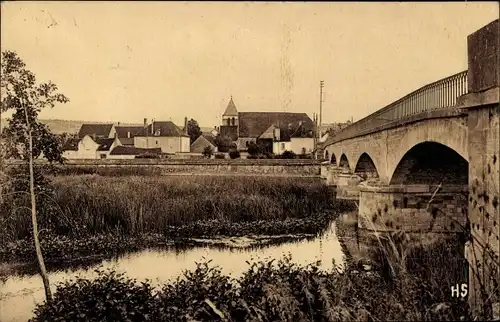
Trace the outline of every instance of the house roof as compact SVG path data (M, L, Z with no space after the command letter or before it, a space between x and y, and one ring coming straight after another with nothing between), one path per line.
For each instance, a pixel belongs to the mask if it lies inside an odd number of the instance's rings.
M293 133L291 133L290 137L293 138L312 138L314 134L313 133L312 128L309 127L304 124L305 123L299 122L298 126L294 129Z
M261 139L274 139L274 131L276 128L277 127L273 124L271 125L270 125L268 129L263 132L259 137Z
M115 126L116 134L117 132L117 137L121 139L122 138L128 138L128 133L130 133L130 138L133 138L135 135L140 133L144 128L144 126Z
M223 115L224 116L238 116L238 112L235 105L231 95L231 98Z
M103 137L109 137L109 134L114 124L110 123L108 124L82 124L82 125L77 136L81 139L86 135L92 136Z
M212 141L208 138L202 135L203 136L199 136L191 145L190 150L192 152L198 153L202 153L207 146L214 148L216 147L215 142L210 142Z
M129 138L125 138L127 137L123 138L118 138L118 139L122 145L129 146L133 146L134 144L134 139L133 137Z
M189 136L171 121L156 121L149 125L148 125L146 129L142 129L134 136L152 136L173 137L187 137ZM154 134L159 130L159 135ZM152 128L153 129L155 133L152 132Z
M116 146L110 153L110 155L133 155L152 154L161 154L161 148L139 148L127 146Z
M95 141L99 146L97 149L97 151L109 151L115 139L113 138L96 138Z
M216 145L215 140L215 136L213 134L209 133L202 133L201 137L202 136L203 137L213 145L215 146Z
M273 124L281 128L288 127L296 128L301 120L304 127L307 131L314 129L314 125L312 121L306 113L276 112L238 112L239 124L239 137L246 137L257 138Z

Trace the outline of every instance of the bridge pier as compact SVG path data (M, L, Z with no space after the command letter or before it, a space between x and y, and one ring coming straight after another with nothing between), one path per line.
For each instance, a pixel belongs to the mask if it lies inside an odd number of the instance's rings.
M465 232L467 212L467 185L448 185L444 186L420 185L376 186L362 185L358 186L360 191L358 226L363 229L380 232L404 231L409 232Z
M327 165L323 165L321 169L321 175L325 180L327 185L332 187L335 198L349 200L359 200L359 193L358 184L364 179L358 175L353 173L349 169L329 164Z

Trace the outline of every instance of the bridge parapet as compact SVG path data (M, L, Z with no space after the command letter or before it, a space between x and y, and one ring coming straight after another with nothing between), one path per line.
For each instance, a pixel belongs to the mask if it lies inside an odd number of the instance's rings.
M372 130L396 121L407 119L419 114L440 109L444 109L456 106L459 98L468 92L468 71L466 70L424 86L381 109L356 122L342 130L336 133L333 137L329 139L325 145L329 145L335 143L348 139L363 135Z

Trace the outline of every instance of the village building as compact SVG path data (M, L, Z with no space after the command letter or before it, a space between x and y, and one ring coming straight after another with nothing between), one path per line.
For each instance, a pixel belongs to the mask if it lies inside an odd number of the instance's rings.
M204 133L198 137L191 145L190 149L191 153L202 154L208 146L209 147L210 147L213 153L219 152L218 151L215 141L215 137L209 133Z
M220 135L229 137L235 142L239 151L246 151L251 142L261 145L264 149L264 152L280 154L287 150L299 154L306 154L311 153L314 149L314 133L315 127L314 123L306 113L278 112L238 112L232 96L222 117L222 123L220 127Z
M115 138L99 137L94 136L96 135L86 135L81 139L70 139L63 148L63 157L67 159L105 159L109 157L109 154L113 148L119 145L119 141Z
M115 128L117 137L120 142L121 145L126 146L134 147L134 137L139 134L144 130L145 126L116 126Z
M177 125L170 121L154 121L134 136L134 147L139 148L148 148L146 149L160 148L163 153L190 153L190 138L187 132L187 117L185 121L184 131L180 129Z
M82 125L78 133L78 138L83 139L87 135L88 135L95 139L100 138L114 138L116 133L115 125L111 123L106 124L102 123L91 124L87 123Z

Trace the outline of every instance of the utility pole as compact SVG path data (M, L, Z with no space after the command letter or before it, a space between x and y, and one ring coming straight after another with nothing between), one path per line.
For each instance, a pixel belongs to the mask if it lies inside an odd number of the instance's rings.
M322 117L322 109L323 97L323 93L324 81L320 81L320 101L319 118L319 125L318 136L318 140L321 139L321 135Z

